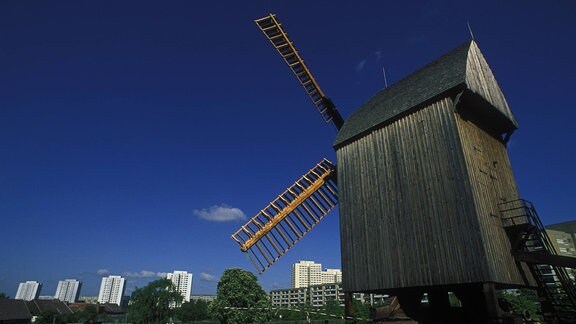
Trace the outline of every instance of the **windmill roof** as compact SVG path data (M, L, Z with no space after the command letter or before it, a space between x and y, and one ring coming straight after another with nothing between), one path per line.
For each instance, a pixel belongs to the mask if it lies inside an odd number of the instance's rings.
M352 114L345 122L338 134L334 143L334 147L340 147L372 130L393 121L432 100L451 91L457 91L468 90L479 95L502 115L507 120L506 127L512 130L517 129L517 124L499 87L492 73L480 51L474 41L468 41L389 87L380 91Z

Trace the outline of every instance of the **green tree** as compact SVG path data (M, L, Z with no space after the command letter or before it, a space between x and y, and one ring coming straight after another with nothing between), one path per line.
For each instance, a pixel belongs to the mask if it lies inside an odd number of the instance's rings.
M225 270L217 286L217 299L210 304L210 309L215 318L222 323L242 323L265 322L271 318L270 306L271 305L267 294L258 283L255 275L250 272L235 268Z
M8 299L8 297L5 293L1 292L0 295L0 299Z
M276 319L286 321L302 321L307 319L306 308L302 306L298 308L283 309L279 309L274 313L273 318Z
M197 321L206 320L210 318L208 311L208 303L202 300L193 301L193 300L189 302L183 303L181 307L176 310L176 316L180 321L185 322Z
M354 317L366 320L371 318L371 314L370 310L372 306L368 303L363 303L360 301L354 299L353 301L354 305L355 312L354 313Z
M130 321L137 323L165 323L171 320L175 314L175 309L169 306L181 303L182 299L181 294L176 289L170 280L165 279L162 279L151 282L145 287L136 289L132 294L131 303L127 311Z
M528 289L522 289L518 290L498 291L498 297L505 301L512 312L518 314L530 314L531 318L537 320L541 320L542 318L539 314L538 303L538 296L536 291Z
M74 313L72 317L68 319L73 322L84 323L93 323L97 322L98 316L98 310L96 306L94 305L88 305L88 306Z
M323 312L323 313L328 314L327 316L323 316L323 319L329 319L340 318L345 315L344 314L344 308L340 306L339 302L335 300L327 300L322 308Z
M48 309L48 310L41 312L34 322L36 324L63 324L67 323L67 319L66 315L60 314L57 310L53 309Z

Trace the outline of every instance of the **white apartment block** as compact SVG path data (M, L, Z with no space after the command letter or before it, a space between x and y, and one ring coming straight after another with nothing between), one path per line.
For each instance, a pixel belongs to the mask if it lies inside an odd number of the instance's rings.
M64 302L73 303L77 302L78 300L82 283L80 281L73 279L68 279L61 281L59 281L54 298Z
M310 305L308 287L303 288L297 288L277 290L272 290L269 294L272 305L276 307L286 308L295 307L306 305Z
M183 297L183 302L190 302L191 293L192 289L192 283L193 275L185 271L175 271L167 274L167 279L171 280L174 285L176 289Z
M338 269L327 269L322 272L322 265L311 261L301 261L292 265L291 282L291 287L296 288L307 287L317 285L325 284L342 283L342 272Z
M326 284L341 283L342 281L342 273L340 269L325 269L327 270L321 272L321 282L322 284Z
M322 270L322 265L316 263L312 261L301 261L292 265L291 278L291 287L296 288L307 287L313 285L317 285L322 283L322 278L321 274Z
M119 306L121 305L124 291L126 283L126 280L120 276L109 276L102 278L102 281L98 297L98 303L102 304L107 303L115 304Z
M314 285L307 287L277 290L272 290L269 294L272 306L276 307L291 308L305 306L311 306L317 308L323 307L330 301L336 302L343 307L344 303L344 292L340 283L332 284ZM353 298L363 303L367 303L371 305L379 304L383 304L388 295L374 294L354 293Z
M211 302L215 300L216 299L216 295L191 295L190 299L193 301L198 301Z
M36 281L25 281L27 282L20 283L15 297L14 299L29 301L36 299L39 297L42 285L42 284Z

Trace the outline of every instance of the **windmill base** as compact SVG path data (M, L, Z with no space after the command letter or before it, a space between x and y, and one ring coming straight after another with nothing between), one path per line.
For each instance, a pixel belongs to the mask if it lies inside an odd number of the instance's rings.
M523 323L522 319L506 312L499 306L495 285L491 283L462 285L448 289L444 287L414 288L399 289L395 293L401 308L407 316L421 324L442 324L471 323L475 324L510 323ZM345 310L347 318L354 318L353 302L345 301ZM460 305L456 307L450 304L449 291L453 292L458 299ZM393 320L389 319L373 319L377 322L384 322ZM427 303L422 299L427 292ZM351 294L346 294L347 300L351 300Z

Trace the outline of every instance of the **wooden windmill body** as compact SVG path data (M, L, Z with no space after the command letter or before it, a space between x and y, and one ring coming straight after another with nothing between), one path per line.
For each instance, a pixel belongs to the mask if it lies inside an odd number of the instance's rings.
M532 205L520 199L506 148L510 136L517 128L517 123L491 70L475 42L469 41L377 94L345 120L320 88L275 15L271 14L255 22L290 68L326 122L332 122L339 131L334 144L338 167L325 159L311 169L234 233L232 237L261 273L277 261L339 204L343 288L349 297L352 292L375 292L396 295L408 315L425 323L501 322L504 315L497 302L496 288L537 287L543 308L559 314L567 314L576 308L576 290L563 273L563 267L576 267L576 259L557 256ZM541 265L549 265L560 279L551 286ZM453 311L448 300L448 292L453 292L462 303L463 309ZM427 292L430 304L423 308L421 299ZM448 313L451 321L443 321Z
M506 149L506 140L516 128L516 122L492 73L474 41L470 41L375 96L348 118L338 135L335 144L337 154L342 260L344 287L352 291L367 291L394 290L404 288L490 282L505 286L524 285L524 279L510 252L510 243L500 218L498 204L518 199L518 193Z

